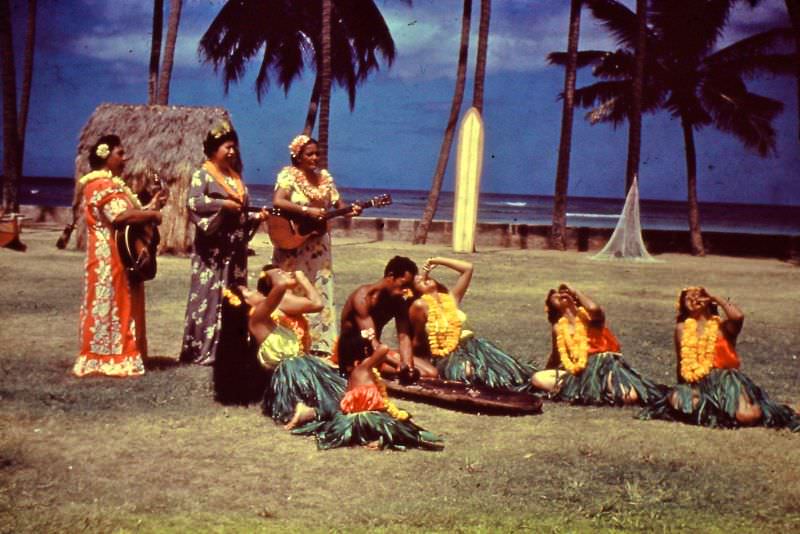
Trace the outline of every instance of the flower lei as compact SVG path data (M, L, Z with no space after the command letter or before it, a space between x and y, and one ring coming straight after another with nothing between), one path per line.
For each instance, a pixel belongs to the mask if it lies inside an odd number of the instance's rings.
M223 298L227 299L230 304L235 307L239 307L241 304L241 299L234 292L227 288L224 288L222 291Z
M235 199L240 203L244 201L245 192L245 188L240 175L231 169L230 174L231 180L226 180L226 178L220 169L212 161L207 161L203 163L202 168L211 175L214 179L225 191L230 197ZM229 184L230 181L234 184L233 189Z
M682 378L688 382L693 383L698 381L707 376L713 367L716 344L721 320L719 316L714 316L706 321L702 336L698 338L697 331L697 320L690 318L685 319L681 340L680 353L680 373Z
M319 184L315 185L311 184L303 171L293 166L288 166L289 171L293 176L294 181L298 188L310 201L328 200L332 197L333 184L333 180L330 174L324 169L319 172Z
M304 134L301 134L294 137L288 146L291 157L297 157L304 146L310 141L310 137Z
M215 127L209 132L212 137L218 139L227 134L231 132L231 126L227 121L223 121Z
M399 409L389 398L386 386L381 377L380 372L375 368L370 369L372 370L374 381L380 392L383 398L385 408L388 414L395 419L402 421L408 420L411 416L407 411Z
M142 205L137 196L122 179L113 175L110 170L104 169L92 171L80 178L78 182L80 187L83 188L91 182L100 179L106 179L111 181L116 186L122 190L136 209L142 209Z
M430 351L433 356L444 357L451 353L459 343L462 326L455 300L449 293L439 293L438 298L431 294L426 294L421 297L428 307L427 319L425 325Z
M588 312L581 306L578 310L578 315L574 323L574 331L570 334L569 330L570 322L567 317L562 316L556 324L556 341L561 363L568 373L575 375L580 373L586 367L588 360L588 351L589 347L586 323L588 322Z

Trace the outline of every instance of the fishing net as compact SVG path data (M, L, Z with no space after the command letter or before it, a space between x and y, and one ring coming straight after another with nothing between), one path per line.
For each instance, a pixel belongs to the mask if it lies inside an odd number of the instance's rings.
M642 239L639 206L638 178L634 177L633 183L627 195L623 209L613 233L611 237L602 250L590 258L597 260L622 260L648 262L654 262L658 261L649 254Z

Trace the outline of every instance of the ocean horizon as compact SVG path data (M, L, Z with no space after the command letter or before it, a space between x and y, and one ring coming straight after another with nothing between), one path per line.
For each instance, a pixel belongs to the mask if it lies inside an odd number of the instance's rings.
M700 222L703 231L781 235L800 235L800 206L732 203L700 202ZM478 217L479 222L551 225L553 197L546 195L530 195L481 192ZM426 206L428 191L422 190L339 187L341 194L348 201L365 201L388 192L392 198L392 205L366 210L364 216L372 217L420 219ZM622 198L568 197L567 225L573 227L614 228L624 203ZM71 205L74 180L68 177L24 177L20 187L20 203L55 207ZM688 215L686 202L668 200L640 199L640 214L642 227L646 229L673 230L688 230ZM252 205L270 206L273 184L248 184ZM452 220L454 192L442 191L434 220Z

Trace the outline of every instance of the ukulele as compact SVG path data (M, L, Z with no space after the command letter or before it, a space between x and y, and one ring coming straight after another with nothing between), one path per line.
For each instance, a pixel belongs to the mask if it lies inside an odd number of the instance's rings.
M156 223L132 223L123 225L115 231L114 236L116 246L130 281L136 283L153 279L156 275L157 269L156 259L158 246L160 242L160 234ZM157 173L154 173L153 186L148 193L152 198L160 192L166 189Z
M295 249L301 246L309 237L326 233L329 228L329 221L333 218L350 214L355 206L359 206L363 209L386 206L392 203L391 194L384 194L375 197L365 202L357 201L347 207L327 211L321 219L311 217L307 215L284 211L279 208L273 208L269 210L268 223L268 235L274 247L289 250Z

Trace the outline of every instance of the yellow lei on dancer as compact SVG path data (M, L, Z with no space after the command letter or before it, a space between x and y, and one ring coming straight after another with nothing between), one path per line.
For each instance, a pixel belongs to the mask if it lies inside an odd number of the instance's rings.
M427 334L430 351L433 356L444 357L451 353L458 345L460 339L462 323L458 313L458 309L454 298L448 293L439 293L437 297L428 293L421 297L428 307L427 317L425 328Z
M589 345L586 325L590 319L587 311L582 307L580 307L574 325L574 330L570 334L570 322L568 318L562 316L556 324L556 341L561 363L568 372L573 375L578 374L585 369L588 361L588 355Z
M698 338L697 331L697 321L691 318L685 319L681 338L680 359L680 374L683 379L690 383L696 382L708 375L713 367L713 363L721 320L717 315L706 321L702 336Z
M399 409L389 398L386 386L381 377L379 370L373 367L371 370L374 376L374 381L382 396L384 401L384 405L388 414L395 419L402 421L408 420L411 416L407 411Z

